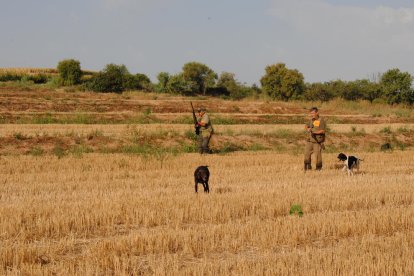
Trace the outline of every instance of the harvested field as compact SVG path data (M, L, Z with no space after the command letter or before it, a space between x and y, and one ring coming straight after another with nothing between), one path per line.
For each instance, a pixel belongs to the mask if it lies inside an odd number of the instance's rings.
M361 172L352 178L333 168L336 163L335 154L325 154L325 170L303 174L302 157L269 152L255 153L237 153L224 156L202 156L191 154L168 158L161 167L160 161L135 156L90 154L80 159L70 157L59 159L55 157L8 156L1 158L0 213L0 247L1 273L20 274L227 274L310 274L381 275L388 274L409 275L414 273L414 222L411 218L414 214L414 170L412 166L412 151L366 154ZM210 195L195 194L191 174L199 164L208 164L212 173ZM288 215L293 204L301 205L304 216Z
M0 275L150 275L155 274L182 275L254 275L414 275L414 220L414 168L412 163L414 150L414 119L411 109L376 104L335 101L329 103L273 102L262 100L229 101L215 98L199 97L188 98L161 94L130 92L121 95L53 90L40 86L23 89L0 84ZM329 126L324 157L324 170L303 173L304 123L307 119L304 107L318 105ZM215 130L211 145L216 154L198 156L189 103L190 99L197 106L206 106L210 112ZM341 151L357 155L363 159L361 170L351 178L341 171L335 156ZM210 194L194 193L193 172L198 165L208 165L211 171ZM381 150L382 144L387 144L391 147Z

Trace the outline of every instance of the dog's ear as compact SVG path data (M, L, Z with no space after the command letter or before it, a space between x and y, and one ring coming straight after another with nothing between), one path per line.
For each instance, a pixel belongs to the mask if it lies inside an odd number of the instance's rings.
M343 153L339 153L337 157L338 159L343 161L347 159L346 155Z

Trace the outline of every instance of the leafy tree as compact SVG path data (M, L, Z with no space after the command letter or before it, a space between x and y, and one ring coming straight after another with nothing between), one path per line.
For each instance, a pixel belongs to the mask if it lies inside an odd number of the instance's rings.
M391 69L384 73L381 78L380 83L384 92L386 99L389 104L402 103L412 104L414 101L414 93L412 88L412 84L413 78L408 72L402 72L396 68L395 69Z
M219 77L217 83L217 87L220 87L229 88L238 84L235 78L235 74L234 73L226 72L222 72Z
M237 94L238 94L240 90L240 86L236 80L235 78L235 74L233 73L226 72L222 72L218 78L217 87L220 88L224 89L226 91L225 95L226 94L233 98L235 95L237 99L236 93Z
M251 88L245 85L240 84L235 78L235 73L224 72L220 74L217 84L217 88L225 90L227 95L231 98L237 100L239 100L248 96L255 93L255 91Z
M370 81L366 79L361 80L354 81L359 87L363 99L367 100L371 103L375 100L382 97L383 92L382 91L380 84L373 82Z
M135 77L138 81L141 87L141 89L145 89L149 87L150 87L151 82L150 78L147 75L140 73L136 74L135 73Z
M103 71L100 72L91 79L88 86L91 90L99 92L111 92L120 93L124 90L124 86L126 81L130 75L128 70L125 65L108 64Z
M195 85L195 83L188 81L185 80L182 74L177 74L170 77L167 84L166 89L167 92L172 93L184 94L189 94L193 92L193 88Z
M335 97L335 95L332 90L332 88L328 85L330 84L320 83L316 83L308 84L304 93L304 98L309 101L318 101L327 102L331 100Z
M158 92L167 92L167 85L171 77L169 73L165 72L160 72L157 76L158 83L156 87L156 88Z
M353 101L355 101L363 98L363 92L361 87L361 83L359 81L355 81L353 82L347 82L344 91L342 91L341 97L346 100Z
M347 83L341 80L334 80L336 81L331 81L326 84L330 87L329 88L335 96L336 97L342 97L342 95L344 95L347 88Z
M261 88L255 83L251 86L252 94L256 95L260 95L262 92Z
M260 79L263 91L273 99L280 99L286 101L292 99L296 99L301 97L304 91L304 78L302 74L297 70L292 70L287 68L284 63L277 63L279 64L270 65L266 67L265 71L266 71L265 75Z
M196 62L189 62L184 65L182 71L182 76L184 80L193 85L191 88L192 92L202 92L205 96L206 89L215 85L215 81L217 78L217 74L207 66L204 64Z
M151 88L151 82L149 78L144 74L138 74L134 75L130 74L126 74L124 78L124 82L123 85L124 89L133 90L144 90L149 91Z
M80 64L80 62L76 60L72 59L66 59L68 60L63 60L58 63L57 68L60 77L63 85L67 86L72 85L78 84L81 82L82 72Z

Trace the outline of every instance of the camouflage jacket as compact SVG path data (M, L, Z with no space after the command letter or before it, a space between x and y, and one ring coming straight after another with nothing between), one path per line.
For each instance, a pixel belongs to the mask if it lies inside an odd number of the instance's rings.
M310 128L311 128L312 132L317 132L321 130L325 130L326 132L326 123L324 119L320 117L316 119L312 118L306 125L307 126ZM323 143L325 140L325 134L315 134L309 133L307 141L314 142Z
M208 115L206 114L205 114L200 118L199 117L198 122L202 122L206 125L202 126L200 126L200 134L204 136L209 135L213 133L213 128L210 120Z

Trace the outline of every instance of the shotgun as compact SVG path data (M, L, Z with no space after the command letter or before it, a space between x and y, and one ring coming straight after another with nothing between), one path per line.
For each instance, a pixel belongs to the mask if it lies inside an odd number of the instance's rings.
M196 117L194 108L192 102L190 102L192 109L192 113L194 124L195 130L195 134L198 135L199 135L200 131L200 125L199 127L197 119Z

